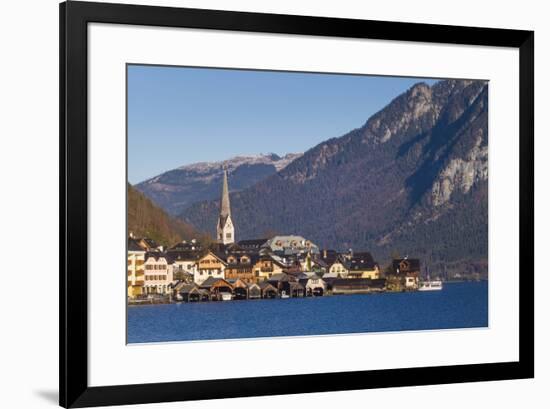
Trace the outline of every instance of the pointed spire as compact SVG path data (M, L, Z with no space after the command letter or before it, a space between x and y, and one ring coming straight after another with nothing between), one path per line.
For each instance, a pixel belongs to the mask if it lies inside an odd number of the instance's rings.
M228 188L227 169L226 165L225 167L224 165L223 185L222 190L222 194L220 210L220 216L224 218L231 215L230 214L230 204Z

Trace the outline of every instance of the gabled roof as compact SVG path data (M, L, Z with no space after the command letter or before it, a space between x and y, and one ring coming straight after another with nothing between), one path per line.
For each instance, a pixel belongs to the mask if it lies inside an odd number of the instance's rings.
M131 238L128 238L128 251L141 252L145 252L145 250L139 245L137 240L133 238L129 237Z
M208 255L212 255L216 258L221 262L225 264L226 264L226 255L222 253L218 253L210 250L206 253L202 255L199 259L199 260L207 256Z
M420 260L418 259L402 258L404 259L393 259L392 264L392 269L394 273L398 273L417 272L420 270Z
M372 253L364 251L366 252L353 252L352 257L352 259L355 258L364 260L369 262L373 262L374 264L374 259L371 254Z
M279 273L272 275L268 280L268 281L273 282L289 282L296 281L296 279L294 276L284 273Z
M158 251L147 251L145 255L145 260L146 262L148 258L152 258L158 261L161 258L165 258L166 260L165 254Z
M259 282L258 284L262 290L264 290L269 287L273 288L276 292L277 290L270 282L266 281L261 281L263 282Z
M200 284L200 287L203 288L207 288L211 287L220 281L222 281L228 285L230 288L231 286L231 285L228 281L221 278L212 277L208 277L204 282Z
M269 239L265 238L263 239L259 239L239 240L237 244L243 248L253 248L258 249L265 244L266 244Z
M348 263L348 269L351 271L374 270L376 266L375 262L366 257L356 257L354 256Z

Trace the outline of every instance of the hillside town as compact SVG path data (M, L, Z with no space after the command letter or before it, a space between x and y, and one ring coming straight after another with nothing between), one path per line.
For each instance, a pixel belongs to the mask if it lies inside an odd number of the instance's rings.
M206 245L195 239L180 242L166 249L148 237L135 237L131 231L128 238L127 287L128 302L132 304L149 303L208 301L284 298L384 292L414 291L419 289L420 261L409 257L393 259L391 265L383 271L369 252L349 250L345 252L319 248L315 243L299 235L276 235L272 237L235 241L235 227L231 214L227 174L225 169L223 180L220 211L216 227L216 243Z

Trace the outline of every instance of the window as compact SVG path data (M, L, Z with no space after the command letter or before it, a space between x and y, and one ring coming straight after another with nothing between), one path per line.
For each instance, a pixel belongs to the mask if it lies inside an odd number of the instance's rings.
M226 238L229 239L231 238L231 233L226 233Z

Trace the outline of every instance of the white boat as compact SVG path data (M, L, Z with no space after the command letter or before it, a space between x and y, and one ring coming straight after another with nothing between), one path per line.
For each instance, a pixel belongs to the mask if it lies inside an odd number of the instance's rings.
M283 299L288 299L290 297L289 294L286 293L286 291L282 291L281 294L281 296L279 296Z
M443 284L441 280L429 280L427 281L421 282L419 287L419 291L435 291L442 290L443 286Z
M221 297L222 301L231 301L232 299L232 295L231 293L227 293L223 292L222 294L221 292Z
M441 280L431 280L430 277L428 269L426 269L427 271L427 280L421 282L419 287L419 291L437 291L442 290L443 286L443 284Z

